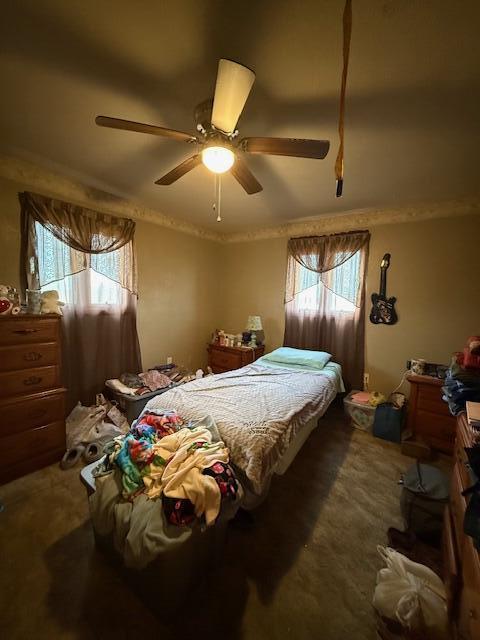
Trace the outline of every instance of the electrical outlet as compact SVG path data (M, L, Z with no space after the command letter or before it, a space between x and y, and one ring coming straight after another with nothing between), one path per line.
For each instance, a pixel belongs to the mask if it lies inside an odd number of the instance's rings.
M363 382L364 390L368 390L369 382L369 373L364 373L363 376Z
M166 363L168 364L172 364L173 362L173 357L171 356L167 356L167 358Z

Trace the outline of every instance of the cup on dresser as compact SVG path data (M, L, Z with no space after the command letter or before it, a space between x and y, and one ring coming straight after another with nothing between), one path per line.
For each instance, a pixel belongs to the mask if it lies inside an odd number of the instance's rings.
M26 295L27 313L34 314L41 314L41 307L42 299L40 290L26 289Z

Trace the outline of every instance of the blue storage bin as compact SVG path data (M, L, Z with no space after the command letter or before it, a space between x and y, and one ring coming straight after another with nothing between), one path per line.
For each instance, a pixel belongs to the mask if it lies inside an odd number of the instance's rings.
M386 440L399 443L401 442L401 436L404 414L403 408L399 409L392 404L386 403L378 406L375 413L373 428L373 435Z

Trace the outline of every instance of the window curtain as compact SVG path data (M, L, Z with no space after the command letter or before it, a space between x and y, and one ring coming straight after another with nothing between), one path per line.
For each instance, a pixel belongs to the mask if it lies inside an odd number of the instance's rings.
M342 365L345 383L349 387L362 388L364 367L365 299L365 274L368 257L369 235L367 231L324 236L293 238L288 241L288 253L285 309L286 315L284 345L299 348L327 351L332 354L333 360Z
M95 401L95 394L103 390L105 380L126 372L141 372L141 358L136 323L137 285L137 273L134 242L135 224L132 220L115 217L65 202L26 192L19 194L22 220L21 271L23 289L56 289L64 302L62 328L63 354L63 378L68 390L68 404L71 409L79 400L86 405Z

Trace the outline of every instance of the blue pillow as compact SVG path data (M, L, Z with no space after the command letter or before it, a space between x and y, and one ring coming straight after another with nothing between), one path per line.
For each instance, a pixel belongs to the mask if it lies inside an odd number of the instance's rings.
M317 351L298 349L287 347L281 347L265 355L261 359L278 363L291 364L299 365L317 369L323 369L327 363L331 360L331 354L321 351Z

